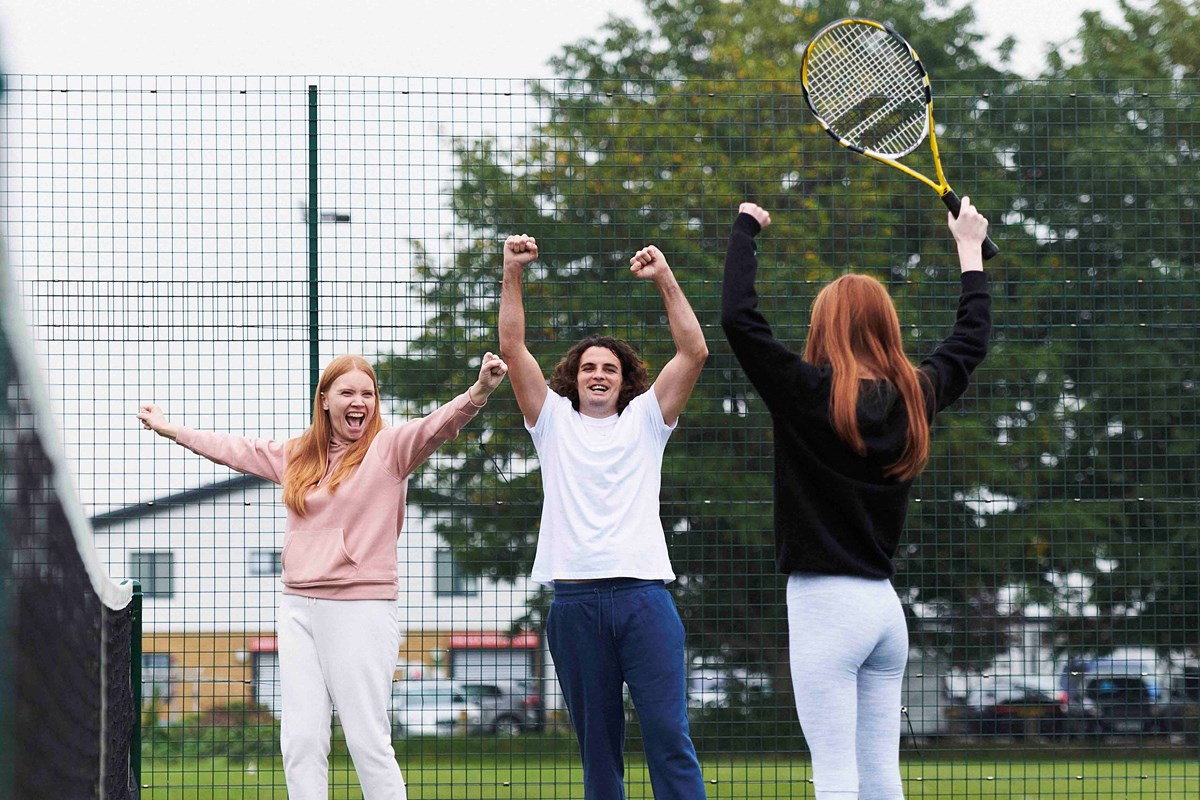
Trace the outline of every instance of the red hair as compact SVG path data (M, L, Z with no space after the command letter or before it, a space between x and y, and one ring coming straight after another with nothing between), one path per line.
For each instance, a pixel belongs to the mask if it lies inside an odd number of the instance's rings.
M878 280L865 275L847 274L833 281L819 293L812 307L811 324L804 355L811 364L832 367L832 384L829 405L831 421L838 436L860 455L865 455L866 446L858 427L857 414L860 380L865 375L885 379L896 387L905 404L908 423L904 450L898 460L887 467L887 475L910 481L920 474L928 461L930 432L925 398L920 381L925 378L903 352L898 316L887 290Z
M362 437L348 446L345 454L325 485L332 494L340 482L350 475L361 462L375 436L383 427L379 409L379 390L377 376L368 361L358 355L343 355L335 358L325 369L319 381L313 400L312 423L305 433L290 441L287 448L288 459L282 483L284 504L302 518L306 513L306 496L321 481L328 467L328 450L332 432L328 413L322 406L322 398L338 378L352 371L360 371L368 375L374 384L376 407Z

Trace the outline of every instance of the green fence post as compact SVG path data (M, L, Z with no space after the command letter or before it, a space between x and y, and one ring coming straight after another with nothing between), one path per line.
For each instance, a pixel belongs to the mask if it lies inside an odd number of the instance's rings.
M320 219L318 189L318 86L308 85L308 199L307 220L308 259L309 359L310 383L309 401L315 396L319 377L319 293L318 280L319 274L318 229Z

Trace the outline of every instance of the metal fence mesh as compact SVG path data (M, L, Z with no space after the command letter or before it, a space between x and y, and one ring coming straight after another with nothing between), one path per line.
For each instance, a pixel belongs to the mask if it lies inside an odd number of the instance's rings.
M173 420L195 427L285 440L307 426L314 367L343 352L361 352L378 367L391 419L399 421L467 388L483 352L494 349L503 236L533 233L543 254L525 285L530 347L546 370L584 333L602 331L629 339L656 372L674 350L656 292L628 276L628 256L649 242L664 249L704 327L712 355L665 456L662 508L691 655L689 714L711 798L811 797L811 775L789 687L783 582L772 563L769 418L725 345L719 323L721 261L729 226L742 199L768 207L775 223L760 239L760 296L778 337L802 349L811 299L824 282L850 269L879 276L896 298L910 356L920 359L951 327L958 269L940 203L909 177L839 150L814 124L795 85L748 81L649 81L600 89L582 82L475 79L16 76L9 81L3 145L6 238L81 488L112 576L140 579L146 593L143 666L145 797L282 797L274 631L284 512L275 487L235 475L139 430L137 404L157 401ZM908 797L1193 797L1200 793L1200 547L1196 124L1200 123L1195 86L1144 82L961 84L937 97L938 134L950 182L988 215L1002 256L988 264L996 304L994 346L967 395L935 425L931 465L916 486L895 584L905 604L913 646L905 687L905 778ZM518 724L467 736L409 708L396 710L398 756L412 797L582 797L579 762L542 634L546 595L527 579L541 503L536 459L510 391L502 387L479 419L413 478L407 527L400 541L402 644L397 670L398 701L442 679L517 694ZM628 796L651 797L635 723L628 748ZM333 781L341 797L359 796L345 747L335 739Z

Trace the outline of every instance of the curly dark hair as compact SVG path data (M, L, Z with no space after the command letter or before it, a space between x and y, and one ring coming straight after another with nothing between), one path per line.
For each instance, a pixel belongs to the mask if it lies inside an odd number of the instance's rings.
M573 346L554 368L550 381L550 388L556 393L569 399L577 412L580 406L578 386L578 371L583 352L592 347L603 347L614 353L621 364L622 383L617 405L618 414L622 412L634 398L645 392L651 386L646 366L631 345L618 338L600 335L594 335L585 338Z

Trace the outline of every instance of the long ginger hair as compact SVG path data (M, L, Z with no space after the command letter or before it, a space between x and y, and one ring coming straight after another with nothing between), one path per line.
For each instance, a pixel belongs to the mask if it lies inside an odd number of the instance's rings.
M866 275L848 274L833 281L819 293L812 307L811 320L804 356L810 364L832 367L832 383L829 406L833 426L839 437L860 455L865 455L866 447L858 426L857 411L861 376L865 374L891 382L898 390L905 404L908 424L904 449L899 459L887 467L887 475L910 481L920 474L928 461L930 432L925 399L920 380L928 380L907 358L903 351L898 316L885 287L877 280Z
M320 482L328 467L328 450L332 432L328 413L322 406L322 399L336 380L344 374L357 370L368 375L374 385L376 401L375 411L368 423L363 436L347 446L346 452L325 486L332 494L341 481L348 477L362 461L374 437L382 428L379 404L378 380L370 364L360 355L343 355L335 358L325 369L319 381L313 400L312 423L304 433L287 443L288 462L282 479L284 504L302 518L306 513L306 496Z

